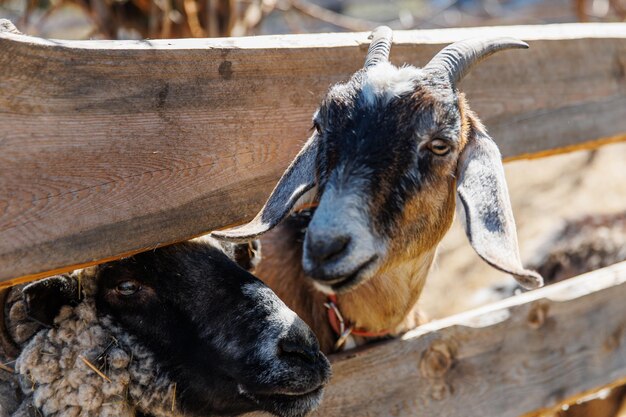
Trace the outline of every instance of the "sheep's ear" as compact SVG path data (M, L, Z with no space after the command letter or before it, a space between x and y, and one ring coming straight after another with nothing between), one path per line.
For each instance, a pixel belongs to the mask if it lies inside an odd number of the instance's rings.
M218 245L227 256L241 267L249 271L253 271L261 260L261 242L258 240L252 240L248 242L240 243L236 243L225 241L218 241L214 239L213 242Z
M315 133L307 142L283 175L264 206L252 221L244 225L224 230L212 232L212 236L219 239L237 242L246 241L257 237L270 230L278 224L287 216L301 196L314 187L315 183L318 143L317 136Z
M233 260L241 267L249 271L253 271L261 260L261 242L258 240L254 240L244 243L231 243L233 246Z
M457 194L461 203L459 208L460 216L465 222L465 230L471 244L480 257L493 267L513 275L522 286L528 289L536 288L543 285L543 280L540 275L523 267L520 258L515 225L499 150L490 137L480 127L474 126L468 138L468 142L459 159L457 171Z
M24 300L26 304L28 316L42 324L52 326L56 317L64 305L76 305L80 300L79 282L76 279L68 275L60 275L40 280L28 285L22 290Z

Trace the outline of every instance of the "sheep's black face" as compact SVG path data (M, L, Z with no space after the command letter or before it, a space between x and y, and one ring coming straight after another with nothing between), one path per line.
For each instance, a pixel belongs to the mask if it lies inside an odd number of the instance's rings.
M462 140L462 118L458 97L449 84L413 67L398 68L385 62L356 74L350 82L332 87L314 118L319 144L317 160L317 179L319 204L306 232L303 259L304 270L324 287L336 292L346 291L393 264L414 260L425 253L432 252L452 221L454 210L454 175L459 154L464 144Z
M262 283L210 245L200 242L188 242L137 255L127 259L107 264L98 271L98 291L96 300L99 313L111 316L152 351L177 385L178 408L187 415L233 415L254 410L265 410L280 416L291 417L303 416L319 404L324 384L328 381L330 372L328 361L320 352L317 340L309 328Z

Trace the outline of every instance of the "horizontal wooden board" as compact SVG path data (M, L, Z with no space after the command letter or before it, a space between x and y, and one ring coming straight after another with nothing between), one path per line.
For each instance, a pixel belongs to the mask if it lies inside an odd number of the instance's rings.
M93 263L184 239L251 218L262 204L277 179L307 137L316 104L330 84L344 79L361 66L368 43L366 33L258 37L254 38L133 41L65 41L47 40L0 32L0 267L0 281L14 282ZM568 147L626 139L626 25L622 24L560 25L396 32L391 62L422 65L450 41L476 36L516 36L529 41L531 49L499 53L474 71L462 85L474 110L481 116L507 158L549 153Z
M402 338L333 357L333 377L321 408L313 415L323 417L343 417L348 416L371 417L385 416L404 417L492 417L517 417L534 410L554 406L564 400L592 389L619 381L626 382L626 291L626 262L502 301L483 308L429 323L407 334Z

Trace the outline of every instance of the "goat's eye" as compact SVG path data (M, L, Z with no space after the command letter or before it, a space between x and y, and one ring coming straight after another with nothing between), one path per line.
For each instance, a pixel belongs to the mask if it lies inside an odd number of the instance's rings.
M318 134L320 134L322 133L322 129L320 124L316 122L314 122L313 127Z
M451 148L449 144L444 140L440 139L435 139L431 141L429 145L429 149L435 154L441 156L445 155L449 152Z
M123 296L129 296L135 294L140 288L140 287L137 282L131 281L123 281L118 284L116 288L117 293Z

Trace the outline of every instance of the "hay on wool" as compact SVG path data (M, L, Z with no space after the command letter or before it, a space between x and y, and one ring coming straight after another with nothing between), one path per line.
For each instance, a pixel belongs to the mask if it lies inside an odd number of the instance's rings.
M154 357L134 337L118 326L108 317L98 317L93 296L96 290L91 268L77 272L76 278L81 279L83 300L76 307L64 306L55 320L55 327L41 330L26 344L16 362L15 370L19 377L25 400L11 417L26 417L34 409L47 417L134 417L137 411L157 417L171 417L175 394L175 385L160 368ZM106 369L106 375L101 370Z

